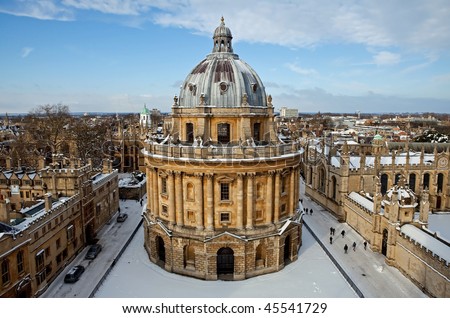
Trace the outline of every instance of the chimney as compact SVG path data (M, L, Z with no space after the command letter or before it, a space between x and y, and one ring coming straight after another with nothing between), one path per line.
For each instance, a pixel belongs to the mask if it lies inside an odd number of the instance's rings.
M52 195L51 193L47 193L44 196L45 206L45 210L47 213L50 209L51 211L52 205Z
M111 172L111 160L107 159L103 159L102 172L104 174L112 173Z
M2 222L8 224L10 223L10 216L11 208L9 199L5 198L3 194L0 194L0 222Z
M38 169L40 170L45 168L45 158L43 156L39 156L38 163Z

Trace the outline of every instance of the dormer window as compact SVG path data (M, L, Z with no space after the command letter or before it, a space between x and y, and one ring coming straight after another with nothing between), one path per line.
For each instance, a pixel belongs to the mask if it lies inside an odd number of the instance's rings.
M252 83L251 86L253 93L256 93L258 86L256 83Z
M226 92L228 88L228 84L225 82L221 82L219 85L221 93L222 93Z
M196 94L196 84L190 83L188 85L189 90L191 93L191 94L195 96Z

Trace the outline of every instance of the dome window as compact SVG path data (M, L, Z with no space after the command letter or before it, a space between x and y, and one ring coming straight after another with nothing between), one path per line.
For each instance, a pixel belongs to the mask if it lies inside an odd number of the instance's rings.
M228 88L228 84L225 82L221 82L219 85L221 93L222 93L226 92Z
M251 86L253 93L256 93L258 86L256 83L252 83Z

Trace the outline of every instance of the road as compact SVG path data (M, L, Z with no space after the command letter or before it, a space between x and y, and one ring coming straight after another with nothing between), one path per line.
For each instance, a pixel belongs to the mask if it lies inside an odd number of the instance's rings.
M115 222L117 214L113 216L110 222L103 227L96 236L100 239L98 243L102 245L102 250L94 260L86 260L84 258L89 247L87 247L80 253L76 257L57 277L40 297L45 298L88 298L96 290L97 286L116 261L124 247L130 239L142 219L141 215L143 207L146 205L146 196L142 205L134 200L120 201L120 206L121 212L125 212L129 215L126 221L122 223ZM64 283L64 277L71 267L77 265L84 265L85 271L76 283Z

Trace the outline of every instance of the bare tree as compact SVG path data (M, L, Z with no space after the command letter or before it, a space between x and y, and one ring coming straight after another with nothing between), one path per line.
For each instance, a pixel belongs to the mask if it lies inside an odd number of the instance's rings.
M56 105L41 105L31 111L27 117L27 121L28 123L26 129L27 133L33 137L37 148L53 154L61 152L60 145L65 142L67 126L71 120L72 116L70 114L69 107L61 104Z

